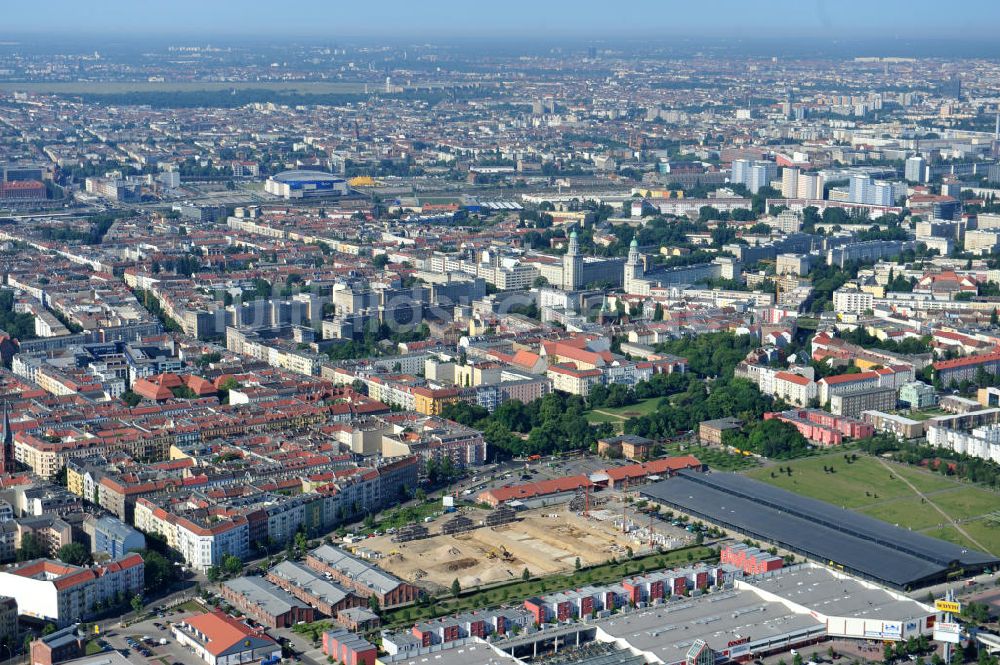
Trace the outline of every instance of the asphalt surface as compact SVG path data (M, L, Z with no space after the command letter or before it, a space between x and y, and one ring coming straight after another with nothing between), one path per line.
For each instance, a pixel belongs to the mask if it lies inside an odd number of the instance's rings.
M122 652L127 649L127 657L131 663L154 663L162 665L160 659L164 659L169 663L177 662L187 664L201 661L188 649L178 644L169 629L168 622L175 622L186 616L190 616L193 612L181 612L176 610L171 613L165 613L163 618L156 617L121 628L116 626L103 633L101 637L109 643L111 647ZM139 640L147 636L157 643L145 646L152 654L147 658L128 645L126 640L130 637ZM167 641L166 645L157 644L164 637ZM153 623L158 623L162 626L158 629Z

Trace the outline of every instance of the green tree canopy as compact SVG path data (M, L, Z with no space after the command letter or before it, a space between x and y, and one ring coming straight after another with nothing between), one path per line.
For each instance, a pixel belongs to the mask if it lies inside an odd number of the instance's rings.
M61 546L56 555L59 560L68 564L81 566L90 563L90 553L82 543L74 542Z

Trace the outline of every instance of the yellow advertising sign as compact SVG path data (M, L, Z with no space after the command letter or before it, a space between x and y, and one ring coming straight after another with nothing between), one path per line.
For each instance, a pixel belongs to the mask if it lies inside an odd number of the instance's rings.
M958 602L943 600L935 600L935 609L938 611L956 614L961 612L961 606Z

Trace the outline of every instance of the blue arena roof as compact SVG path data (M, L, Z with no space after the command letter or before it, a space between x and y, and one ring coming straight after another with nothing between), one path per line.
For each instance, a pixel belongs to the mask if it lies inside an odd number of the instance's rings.
M289 170L274 175L271 179L281 182L299 182L303 181L320 182L344 182L344 179L330 173L320 171L306 170Z

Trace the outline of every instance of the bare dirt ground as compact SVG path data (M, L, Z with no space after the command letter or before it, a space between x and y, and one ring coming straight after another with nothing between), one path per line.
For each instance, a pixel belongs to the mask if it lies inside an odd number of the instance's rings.
M463 588L519 578L526 567L532 575L545 575L573 570L578 556L583 566L597 564L624 553L626 546L636 547L636 543L616 531L612 520L603 521L578 515L569 511L565 504L521 512L521 521L494 527L483 527L455 535L441 535L440 528L451 516L443 516L427 526L433 534L431 538L395 544L388 535L363 540L358 546L382 554L376 564L401 578L431 589L449 588L453 580L458 579ZM471 509L462 513L477 523L489 513L485 510ZM501 546L509 553L510 558L505 560Z

